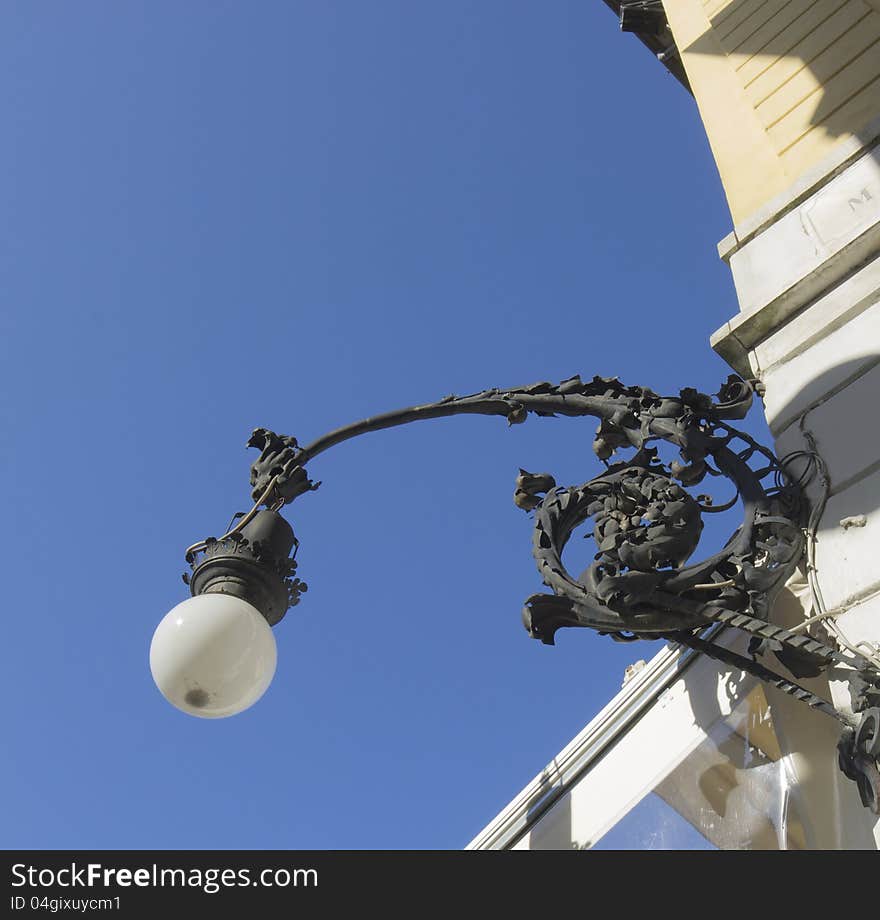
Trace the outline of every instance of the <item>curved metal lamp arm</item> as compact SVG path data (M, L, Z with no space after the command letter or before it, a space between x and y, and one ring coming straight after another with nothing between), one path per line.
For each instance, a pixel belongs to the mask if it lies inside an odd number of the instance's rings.
M276 474L281 478L273 499L287 503L307 489L292 489L289 479L296 466L302 467L329 448L360 435L422 420L469 414L506 417L509 424L523 423L530 412L540 416L594 416L603 420L593 445L599 459L607 460L620 445L640 446L650 437L662 437L687 446L683 433L662 423L689 415L710 414L717 420L743 418L751 407L753 391L749 384L732 375L714 401L710 397L691 389L682 390L678 398L661 397L644 387L626 387L615 378L594 378L585 384L578 374L558 384L543 382L507 389L493 388L463 397L451 395L433 403L401 409L368 418L331 431L301 449L295 437L279 435L261 427L254 431L247 445L261 448L261 457L252 465L251 480L254 501L258 501ZM646 423L652 431L642 430Z
M276 509L318 486L308 478L305 465L328 448L362 434L426 419L468 414L500 416L517 425L531 413L541 416L594 416L600 420L592 449L606 465L605 473L578 487L557 488L552 475L520 472L514 499L521 508L536 511L534 554L544 581L555 593L529 598L525 611L530 634L549 643L560 625L588 626L604 632L653 637L674 630L697 628L712 621L711 606L748 613L764 620L770 598L797 564L803 547L800 525L802 506L798 489L788 479L771 452L725 422L745 417L754 396L751 384L731 376L714 399L689 388L674 397L661 396L644 387L626 387L618 379L597 377L585 382L577 375L558 384L546 382L508 389L492 389L374 416L330 432L302 449L295 438L256 428L248 444L262 451L250 470L254 501ZM703 514L726 509L739 497L744 505L744 521L723 550L699 564L685 565L699 543ZM574 528L592 516L599 553L588 571L576 579L566 571L560 555ZM692 497L686 489L709 475L727 477L737 489L732 503L715 508L707 496ZM681 460L664 466L650 442L664 440L678 448ZM634 457L610 462L623 447L635 449Z

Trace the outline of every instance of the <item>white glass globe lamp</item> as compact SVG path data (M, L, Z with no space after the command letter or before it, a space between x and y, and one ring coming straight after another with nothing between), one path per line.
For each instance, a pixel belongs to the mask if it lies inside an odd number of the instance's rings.
M206 593L187 599L173 608L160 622L154 634L150 649L150 666L153 678L162 695L179 710L200 718L224 718L241 712L257 702L271 683L276 668L277 652L274 635L266 619L254 606L238 597L222 593Z

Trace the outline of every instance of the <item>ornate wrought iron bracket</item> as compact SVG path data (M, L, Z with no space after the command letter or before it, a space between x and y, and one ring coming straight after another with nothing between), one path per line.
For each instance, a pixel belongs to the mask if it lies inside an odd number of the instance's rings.
M529 635L551 645L560 627L588 627L619 640L662 637L683 643L746 671L844 723L839 755L843 772L858 783L864 804L880 814L880 775L877 771L880 736L880 675L865 661L854 662L817 639L769 624L772 600L802 559L807 505L801 491L770 450L728 423L744 418L752 404L754 387L732 375L714 398L688 388L675 397L661 396L646 388L625 386L615 378L582 379L577 375L558 384L546 382L508 389L492 389L379 415L330 432L304 448L295 439L258 427L247 444L261 451L250 472L254 510L222 538L189 548L194 594L207 560L227 562L234 553L248 553L248 534L257 527L256 509L262 506L260 531L276 526L266 517L320 484L309 479L305 466L330 447L362 434L421 420L464 414L501 416L511 424L523 423L530 413L540 416L592 416L600 420L592 448L605 467L601 474L578 486L559 487L551 474L520 471L513 496L518 507L534 512L533 551L543 582L553 593L528 597L522 615ZM863 685L861 717L841 712L800 685L764 667L754 656L770 650L795 678L809 677L839 663L851 667ZM729 509L740 501L743 519L721 551L693 563L706 515ZM597 553L587 570L576 577L567 571L561 555L575 528L590 520ZM752 658L742 657L700 637L704 628L719 622L750 634ZM707 477L727 478L736 490L731 500L717 507L709 496L689 492ZM307 587L273 556L275 578L286 582L291 605ZM665 442L678 450L678 458L666 463L655 445ZM277 622L281 589L274 583L272 622Z

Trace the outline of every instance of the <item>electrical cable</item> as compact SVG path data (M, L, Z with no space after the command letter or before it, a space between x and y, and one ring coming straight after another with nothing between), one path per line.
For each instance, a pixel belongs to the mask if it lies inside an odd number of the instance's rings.
M816 561L817 536L820 522L826 508L831 489L831 482L827 466L818 451L815 436L806 426L806 412L800 418L799 427L808 449L791 452L780 460L780 467L787 470L792 461L804 458L808 461L804 469L794 482L802 488L810 484L818 477L821 489L820 497L812 506L810 516L805 529L806 537L806 559L807 579L814 608L818 612L791 630L798 632L807 631L812 624L822 623L839 645L880 671L880 658L875 649L865 642L854 644L848 639L835 618L846 611L842 610L828 611L819 582Z
M219 538L218 542L224 540L243 529L253 518L272 493L278 480L278 474L270 480L267 487L248 513L239 519L238 523ZM187 548L184 555L188 558L192 554L202 551L207 545L207 540L198 542ZM284 504L284 500L280 499L275 502L270 510L276 510Z

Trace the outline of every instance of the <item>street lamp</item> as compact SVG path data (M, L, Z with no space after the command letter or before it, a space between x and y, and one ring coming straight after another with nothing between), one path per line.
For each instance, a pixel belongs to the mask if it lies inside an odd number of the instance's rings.
M714 398L689 388L670 398L601 376L585 382L577 375L558 384L543 382L524 387L490 390L378 415L330 432L303 449L294 438L258 428L247 444L262 451L250 470L254 507L219 538L208 538L188 548L190 599L176 606L159 624L151 645L150 664L158 688L171 703L189 714L213 719L235 714L255 703L268 686L275 669L276 651L271 629L307 588L296 576L296 537L278 510L318 485L306 474L306 465L328 448L359 435L420 420L467 414L502 416L511 424L523 423L528 416L592 416L600 420L592 446L605 470L580 486L558 487L553 476L520 470L513 499L520 508L534 512L533 553L543 582L553 593L532 595L524 604L523 623L531 636L551 645L559 627L588 627L620 641L664 638L687 646L749 673L840 722L842 731L838 747L841 770L858 784L863 804L880 814L880 669L856 648L836 649L802 631L785 629L768 622L773 599L815 541L815 521L801 488L822 461L809 451L782 460L728 422L744 418L752 403L754 385L732 375ZM704 515L727 510L740 501L744 519L721 550L696 563L690 561L699 544ZM848 669L853 711L839 709L796 682L834 667ZM598 552L585 572L575 578L565 567L561 555L574 530L590 518ZM708 477L725 477L736 488L733 498L721 505L687 491ZM749 635L749 657L723 647L711 627L733 628ZM756 659L771 652L795 679L779 674ZM667 462L654 444L677 447L678 459ZM796 460L804 461L804 473L794 478L790 470Z

